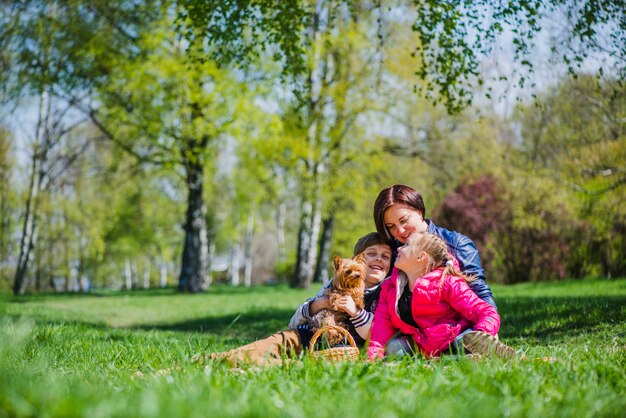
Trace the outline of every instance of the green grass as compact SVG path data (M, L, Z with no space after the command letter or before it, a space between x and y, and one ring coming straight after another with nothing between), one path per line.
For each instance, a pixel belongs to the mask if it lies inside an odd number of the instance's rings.
M203 295L179 295L170 289L163 290L83 295L35 295L18 298L0 294L0 417L154 417L232 417L303 416L326 417L450 417L529 416L622 417L626 408L626 280L597 280L493 287L503 322L500 338L533 357L556 356L557 362L525 361L507 362L495 360L477 362L447 358L430 364L419 358L378 364L361 363L333 365L313 363L307 359L288 368L249 369L233 371L216 364L207 369L189 364L191 354L232 348L284 328L297 304L314 292L275 287L243 288L215 287Z

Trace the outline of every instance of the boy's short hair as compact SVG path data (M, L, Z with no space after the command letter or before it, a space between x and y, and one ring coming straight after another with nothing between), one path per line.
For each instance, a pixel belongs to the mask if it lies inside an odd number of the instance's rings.
M388 242L376 232L372 232L365 235L358 240L354 248L354 256L355 256L363 252L369 247L375 245L385 245L389 246Z

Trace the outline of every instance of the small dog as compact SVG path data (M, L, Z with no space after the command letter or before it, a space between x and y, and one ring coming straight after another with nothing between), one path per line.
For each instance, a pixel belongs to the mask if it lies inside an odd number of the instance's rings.
M364 305L364 282L367 272L367 266L365 262L365 255L362 253L351 259L344 259L338 256L334 256L334 275L332 280L332 284L326 291L330 304L333 309L323 309L312 317L310 321L311 330L314 332L325 326L333 325L342 327L348 329L349 317L345 312L334 309L335 304L339 297L346 295L351 296L354 301L357 308L363 309ZM330 347L343 342L344 336L337 332L329 331L324 335Z

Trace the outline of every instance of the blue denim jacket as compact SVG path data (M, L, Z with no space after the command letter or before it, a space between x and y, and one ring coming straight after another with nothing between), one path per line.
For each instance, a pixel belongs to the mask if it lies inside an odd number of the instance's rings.
M428 226L427 232L439 236L447 243L449 250L452 254L459 262L462 273L475 278L476 279L468 284L477 296L497 309L490 287L486 284L485 280L484 271L481 265L479 253L473 241L466 236L457 232L448 230L442 227L437 227L430 219L426 219Z
M448 230L442 227L438 227L429 219L425 219L428 225L427 232L438 236L444 240L453 256L458 260L462 273L475 278L476 279L468 284L477 296L497 309L490 287L485 283L484 271L481 265L479 253L474 243L466 236L457 232ZM394 241L397 247L403 245L398 241Z

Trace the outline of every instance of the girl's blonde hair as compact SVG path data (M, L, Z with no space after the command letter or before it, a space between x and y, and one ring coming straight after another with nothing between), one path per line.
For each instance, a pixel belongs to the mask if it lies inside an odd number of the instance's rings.
M455 267L453 259L448 250L446 243L439 237L433 234L427 233L413 233L409 238L407 242L412 257L416 258L422 250L428 254L430 259L427 268L427 273L440 267L444 267L441 281L443 281L447 275L461 276L467 282L472 282L474 278L463 274Z

